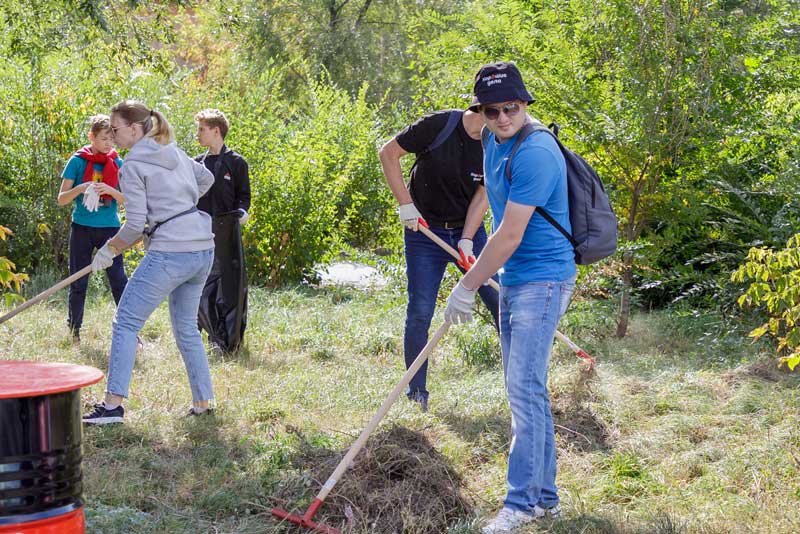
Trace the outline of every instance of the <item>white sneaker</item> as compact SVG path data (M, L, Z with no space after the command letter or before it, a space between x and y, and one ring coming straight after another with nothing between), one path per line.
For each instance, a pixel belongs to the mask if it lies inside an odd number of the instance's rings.
M560 505L557 504L556 506L548 508L543 508L537 505L534 507L533 514L536 519L541 519L556 520L561 519L562 515L562 511Z
M482 530L483 534L504 534L509 533L522 526L538 519L538 516L504 507L494 519L490 520Z

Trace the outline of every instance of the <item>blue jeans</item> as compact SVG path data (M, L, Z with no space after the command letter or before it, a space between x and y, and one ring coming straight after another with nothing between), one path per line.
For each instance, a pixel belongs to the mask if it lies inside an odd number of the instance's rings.
M547 385L549 357L557 326L570 301L575 278L559 282L534 282L522 285L501 287L500 318L500 334L505 384L512 414L512 437L509 458L505 506L518 511L528 512L536 505L546 509L560 504L556 484L556 456L553 424Z
M427 343L429 328L434 312L441 281L448 263L455 263L454 258L421 232L416 232L406 229L404 235L407 270L407 280L408 302L404 335L404 359L408 369ZM499 298L497 291L488 286L483 286L477 291L491 313L496 327L498 323ZM426 388L427 360L409 383L407 394L421 393L427 399L428 393ZM454 248L461 238L461 228L447 230L443 228L431 226L430 230ZM476 257L480 254L488 239L482 224L473 237L473 250Z
M174 252L148 251L130 279L122 296L113 321L111 350L106 393L127 397L135 358L137 342L136 336L150 315L168 297L172 329L186 368L194 401L210 400L214 397L206 352L197 325L197 315L201 294L213 262L213 249L193 252Z
M90 227L72 222L70 230L69 243L69 273L72 275L91 264L93 251L100 248L120 230L116 227ZM68 325L73 334L78 334L81 328L83 320L86 295L90 276L85 276L70 285L68 297L69 312L68 319ZM124 270L122 254L113 259L112 265L105 270L115 303L119 303L128 280Z

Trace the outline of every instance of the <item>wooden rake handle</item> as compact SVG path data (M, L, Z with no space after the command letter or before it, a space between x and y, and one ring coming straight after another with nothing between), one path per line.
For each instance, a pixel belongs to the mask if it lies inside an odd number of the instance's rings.
M48 298L55 293L71 284L92 272L92 267L89 265L84 268L28 300L4 315L0 319L0 325L23 311ZM140 239L127 248L130 248L138 244L142 240Z
M428 228L422 224L419 223L418 230L428 237L457 260L460 260L461 258L457 251ZM595 366L595 359L592 357L557 329L555 333L557 339L566 345L581 358L587 360L591 368ZM487 283L493 288L499 292L499 285L494 279L490 278Z
M382 419L409 383L413 377L429 356L432 351L450 327L450 323L445 321L433 335L403 376L364 429L356 441L350 448L323 486L315 499L323 501L336 484L343 473L347 469L366 442L369 436L378 425Z
M92 272L91 264L65 279L61 281L20 305L4 315L0 319L0 324L12 318L23 311L48 298L55 293Z

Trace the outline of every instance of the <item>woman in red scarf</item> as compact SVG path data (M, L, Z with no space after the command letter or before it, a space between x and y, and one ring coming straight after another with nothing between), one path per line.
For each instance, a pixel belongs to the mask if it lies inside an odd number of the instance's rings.
M69 269L72 274L91 264L94 250L102 247L120 228L118 205L125 201L118 185L118 172L122 162L112 145L112 135L109 116L105 115L96 115L90 118L89 144L76 152L68 161L61 176L62 182L57 202L62 206L74 202L69 247ZM69 291L69 311L68 324L75 343L79 343L89 277L85 276L71 285ZM106 271L114 299L118 304L127 282L121 254Z

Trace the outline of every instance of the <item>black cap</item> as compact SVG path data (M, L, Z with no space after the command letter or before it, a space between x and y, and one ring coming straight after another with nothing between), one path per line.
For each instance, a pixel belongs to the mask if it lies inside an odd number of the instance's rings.
M518 69L513 62L497 62L482 66L476 76L473 90L474 96L469 109L476 112L478 107L483 105L516 100L526 101L529 105L534 102L534 98L527 90Z

